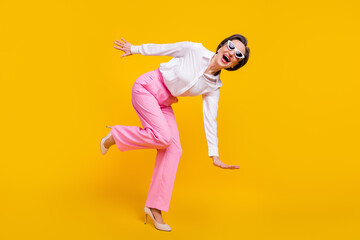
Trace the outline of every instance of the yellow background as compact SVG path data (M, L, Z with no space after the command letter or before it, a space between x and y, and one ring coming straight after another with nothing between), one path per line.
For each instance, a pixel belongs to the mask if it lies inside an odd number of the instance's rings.
M83 1L0 1L1 100L1 210L0 239L192 239L203 237L210 239L331 239L359 239L357 228L360 222L359 131L359 7L358 1L304 1ZM151 220L145 226L143 209L154 166L156 149L121 152L114 145L105 156L101 156L99 142L109 131L106 125L140 125L140 121L131 104L131 86L141 74L156 69L160 63L171 60L169 56L145 56L137 55L121 58L122 52L114 48L114 41L123 37L135 46L144 43L170 43L182 41L200 42L213 52L221 40L235 33L241 34L248 38L251 55L247 66L235 72L221 72L223 84L219 103L218 128L220 159L226 163L240 165L240 170L225 170L214 167L207 153L207 145L203 128L201 96L182 98L173 106L179 127L183 151L175 183L169 213L162 212L164 219L174 230L170 233L156 231Z

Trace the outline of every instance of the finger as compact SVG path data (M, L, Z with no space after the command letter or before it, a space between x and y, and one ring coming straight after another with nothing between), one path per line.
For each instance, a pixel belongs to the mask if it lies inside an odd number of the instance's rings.
M114 43L118 45L126 45L124 43L118 40L117 39Z
M121 37L121 38L124 42L128 43L125 39Z
M224 163L220 161L221 162L219 162L213 164L221 168L227 168L227 165Z
M124 50L126 50L120 47L114 46L114 48L118 49L125 52Z
M121 46L122 46L122 43L121 43L117 41L115 41L114 44Z
M230 167L230 165L224 164L223 163L223 168L227 168L226 169Z
M231 169L239 169L239 166L234 165L230 165L226 168Z

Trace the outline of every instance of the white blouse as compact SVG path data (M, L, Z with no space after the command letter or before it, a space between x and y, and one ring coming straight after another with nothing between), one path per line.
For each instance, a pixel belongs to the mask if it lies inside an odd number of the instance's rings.
M163 76L165 84L173 96L195 96L202 95L203 105L204 128L208 146L208 152L209 156L219 156L218 149L217 126L217 117L220 88L222 84L219 73L216 76L204 73L209 65L211 59L215 53L205 48L202 44L188 41L181 42L166 44L155 44L149 43L136 46L137 45L131 45L131 54L137 54L159 56L165 55L174 57L169 62L161 63L159 69Z

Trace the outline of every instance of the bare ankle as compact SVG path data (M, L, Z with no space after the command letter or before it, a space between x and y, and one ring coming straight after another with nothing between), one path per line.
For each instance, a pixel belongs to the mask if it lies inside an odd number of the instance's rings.
M161 210L155 208L151 208L152 211L155 212L161 213Z
M163 224L164 222L162 218L161 211L161 210L154 208L150 208L156 220L157 222L158 220L158 222Z
M115 142L112 136L110 136L104 143L105 148L108 148L114 144L115 144Z

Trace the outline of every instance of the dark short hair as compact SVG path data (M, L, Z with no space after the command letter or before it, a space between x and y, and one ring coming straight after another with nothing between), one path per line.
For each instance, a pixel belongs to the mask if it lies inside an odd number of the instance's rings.
M238 34L234 34L234 35L224 39L218 46L216 50L216 54L220 48L230 40L232 40L236 39L243 43L245 46L245 52L244 54L245 56L246 57L239 61L239 63L232 68L225 68L225 70L232 71L238 70L240 68L244 66L247 62L249 58L250 53L250 49L247 46L248 43L246 38L242 35Z

